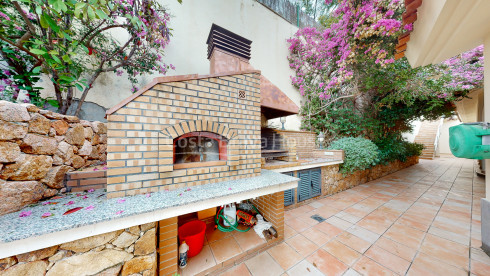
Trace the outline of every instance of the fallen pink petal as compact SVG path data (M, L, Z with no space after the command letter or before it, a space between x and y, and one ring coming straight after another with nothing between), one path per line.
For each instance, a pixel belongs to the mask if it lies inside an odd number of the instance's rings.
M51 203L52 202L47 201L45 202L43 202L42 205L47 205Z
M146 196L147 198L151 197L151 193L147 193Z
M75 203L74 201L69 201L69 202L64 205L71 205Z
M83 195L83 199L87 199L89 197L85 195L84 197Z
M101 169L106 170L109 168L106 166L105 166Z
M232 190L231 186L229 189L228 187L228 190Z
M117 211L116 214L117 215L121 214L125 211L121 210L119 211Z
M118 198L117 203L123 203L127 200L125 199L119 199Z
M22 211L19 215L19 217L28 217L33 213L30 211Z
M99 169L98 168L94 168L93 171L98 171Z
M95 191L94 189L89 189L87 192L91 193Z
M92 205L89 206L84 209L88 211L95 209L93 208L96 208Z
M47 212L41 215L43 216L40 217L44 218L52 216L53 214L49 212Z

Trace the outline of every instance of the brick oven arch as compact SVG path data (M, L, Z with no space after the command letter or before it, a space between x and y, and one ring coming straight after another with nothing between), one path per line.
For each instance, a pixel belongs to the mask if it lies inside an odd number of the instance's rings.
M208 132L217 134L227 139L228 140L227 149L228 155L226 164L230 166L235 166L239 164L237 152L237 145L233 139L237 136L237 131L229 128L225 125L214 121L204 120L196 120L194 121L184 121L174 125L164 128L159 134L159 147L158 151L159 163L159 172L168 172L174 170L174 139L186 134L196 132Z

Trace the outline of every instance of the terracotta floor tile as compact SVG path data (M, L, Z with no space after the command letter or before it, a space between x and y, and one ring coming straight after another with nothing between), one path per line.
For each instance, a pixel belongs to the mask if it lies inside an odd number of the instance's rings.
M353 224L349 222L335 216L329 217L326 221L334 226L343 230L345 230L352 226Z
M471 257L472 261L475 260L481 262L485 264L490 265L490 256L489 256L480 248L471 248Z
M310 226L313 226L319 223L320 222L316 220L312 218L311 219L311 215L308 211L308 213L306 213L297 217L298 219L302 221L306 224ZM315 212L315 210L311 211L314 212Z
M418 249L418 248L421 243L425 233L421 231L411 227L395 223L388 229L384 236L414 249Z
M214 228L214 224L213 226L208 226L206 229L206 233L205 231L207 241L208 243L212 243L218 240L220 240L229 236L233 233L229 232L222 232Z
M254 248L266 243L266 241L258 236L256 232L252 229L248 230L250 231L244 232L239 232L235 231L234 230L233 235L238 243L242 251L246 251L250 249Z
M327 219L332 216L336 215L339 211L339 210L334 208L330 206L324 206L315 210L315 213L326 219Z
M298 232L291 227L286 224L284 225L285 231L284 229L285 233L285 239L288 239L292 237L298 233Z
M285 223L299 233L311 227L311 226L306 223L303 221L297 218L293 218L295 219L292 219L285 221Z
M315 251L318 247L318 246L303 236L301 235L296 235L296 236L292 238L285 242L289 245L299 253L303 258L306 257Z
M363 275L374 275L378 276L387 275L394 275L396 274L372 260L364 256L353 266L354 269Z
M324 246L321 248L323 249L334 256L345 264L350 265L354 264L357 259L361 256L361 254L347 246L337 240L333 240L328 243Z
M308 205L316 209L317 208L319 208L325 205L319 201L314 201L308 204Z
M453 241L464 245L469 246L470 240L470 236L468 235L462 235L454 233L450 231L440 229L434 226L431 226L428 232L428 233Z
M323 222L318 224L313 227L313 228L322 232L329 238L333 238L342 232L343 232L343 230L334 226L329 223L325 221Z
M442 275L446 276L455 275L459 275L463 276L468 274L468 272L447 264L429 256L423 253L419 253L414 260L409 270L407 275L412 275L416 276L421 275Z
M186 276L195 275L200 272L208 269L216 265L216 262L214 258L210 248L209 245L205 245L199 254L191 258L189 258L187 266L183 269L183 274Z
M469 262L468 258L469 252L469 247L460 244L455 242L451 241L435 236L431 234L427 234L421 247L420 246L420 251L424 253L440 260L449 264L460 268L468 271L469 266Z
M280 266L267 252L264 252L246 261L245 263L248 269L253 276L274 276L281 275L284 271Z
M490 264L481 262L476 260L472 260L471 263L471 273L473 273L476 275L482 276L489 275L490 273Z
M326 234L319 230L315 228L311 228L307 230L306 230L303 232L301 234L314 243L319 246L322 246L332 239L334 237L327 236Z
M393 223L393 221L389 220L385 217L383 217L376 215L372 215L370 214L359 221L356 225L360 226L368 230L377 234L383 234Z
M306 260L303 260L289 270L287 272L289 276L307 275L316 276L323 276L325 275L321 272L314 266Z
M371 247L367 252L366 250L365 256L369 257L378 263L400 275L404 275L410 265L410 262L403 259L379 247L375 245Z
M306 204L301 206L297 208L296 209L298 213L299 211L300 215L311 211L315 209L316 208L312 208L314 207L307 205L309 204Z
M282 243L273 247L268 250L267 251L276 262L285 270L287 270L296 264L304 258L301 256L292 248L286 243Z
M238 244L235 240L233 236L230 236L210 244L211 249L216 261L218 264L224 262L224 261L232 258L233 257L238 255L243 252Z
M245 264L246 263L242 263L232 268L221 274L219 275L222 276L251 276L251 275L248 269Z
M356 203L351 201L345 200L336 200L338 201L333 202L328 205L330 207L332 207L339 210L343 210L348 207Z
M325 275L330 276L339 276L343 274L349 267L324 250L323 249L319 249L306 259L306 260L319 270Z
M378 239L380 235L364 228L357 225L353 225L352 227L347 230L347 232L348 232L355 235L360 238L367 241L372 244L373 243Z
M351 214L347 213L343 211L340 212L335 215L335 216L349 222L353 224L357 223L357 222L362 219Z
M375 245L380 247L393 254L406 260L410 262L412 261L416 254L417 250L414 249L389 239L382 236L375 244Z
M360 238L353 234L346 232L341 233L336 239L346 245L360 253L363 253L373 244Z
M363 218L364 217L373 211L375 209L369 208L367 208L363 206L357 204L344 210L344 212L346 212L352 215Z

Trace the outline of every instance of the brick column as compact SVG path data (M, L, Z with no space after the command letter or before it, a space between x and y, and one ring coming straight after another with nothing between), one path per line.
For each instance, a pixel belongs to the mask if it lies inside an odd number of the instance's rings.
M274 239L269 242L275 242L284 239L284 192L278 192L276 193L262 196L252 200L253 203L267 221L271 222L278 233L278 239Z
M177 217L173 217L165 220L159 221L159 237L158 241L159 253L159 265L158 267L160 276L172 275L178 272L178 242L177 238L178 232L178 221Z

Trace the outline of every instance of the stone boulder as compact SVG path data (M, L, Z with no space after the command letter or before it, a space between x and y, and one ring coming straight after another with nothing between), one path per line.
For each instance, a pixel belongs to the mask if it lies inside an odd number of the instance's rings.
M156 254L151 254L151 255L136 257L128 261L124 264L123 269L121 273L122 276L132 275L133 274L142 272L146 270L155 270L156 268Z
M0 178L4 179L17 180L39 180L45 177L51 167L54 159L50 156L42 155L37 155L21 154L19 159L16 163L7 165L4 168L0 177Z
M135 244L135 249L134 254L137 255L146 255L156 251L156 229L154 228L152 229L147 231Z
M89 154L89 159L100 159L101 161L105 161L103 156L107 155L106 154L107 145L105 144L100 144L96 146L94 146L92 147L92 151L90 155Z
M115 246L121 248L125 248L129 246L135 242L138 238L139 237L128 232L123 232L111 243Z
M66 121L62 120L56 120L51 123L51 127L56 131L56 135L63 135L68 131L69 127L68 123Z
M79 149L78 154L81 156L89 156L91 154L92 150L92 143L86 140L85 141L82 147L82 148Z
M1 272L0 273L1 276L21 276L19 275L28 276L44 276L47 268L48 266L48 262L44 261L36 261L34 262L22 263L11 267L8 269Z
M98 252L93 251L67 258L55 263L53 267L47 272L46 276L67 276L74 275L72 276L94 275L116 265L127 261L131 259L132 255L126 252L112 249L106 249Z
M56 165L60 165L64 164L67 165L71 165L71 159L72 159L74 155L73 146L63 141L58 144L58 146L57 150L54 156L53 164Z
M84 128L81 124L77 124L72 128L71 128L66 132L65 137L65 141L70 144L73 145L81 146L84 144L85 138L85 132Z
M82 252L86 252L94 248L105 244L109 242L118 236L123 230L119 231L115 231L98 235L85 238L70 242L62 244L60 247L61 249L73 251L78 253Z
M43 154L52 155L56 152L58 144L55 138L28 133L21 143L20 147L24 153L35 154Z
M27 108L18 104L13 103L1 100L0 103L0 120L9 121L21 122L25 122L30 120L30 116L27 110Z
M44 179L41 182L52 188L56 189L60 189L64 187L64 182L63 184L64 177L66 173L73 170L70 166L62 165L60 166L56 166L51 168Z
M4 270L16 264L17 262L17 260L15 256L11 256L6 258L0 259L0 271Z
M44 259L50 257L55 254L58 248L58 245L54 246L30 252L22 254L16 256L19 262L31 262Z
M21 156L21 152L19 147L18 144L10 142L0 142L0 162L7 163L15 162L19 160Z
M92 126L93 130L96 134L106 134L107 132L107 127L105 123L100 122L96 121L97 122L92 122Z
M85 161L82 157L78 155L74 155L72 159L71 160L71 166L76 169L83 167L85 165Z
M44 134L48 134L51 126L51 121L43 116L39 114L34 114L29 122L29 129L28 127L29 132L33 133Z
M94 134L93 129L90 127L85 127L84 129L85 139L91 140L93 138Z
M42 184L36 181L5 181L0 179L0 215L8 213L17 211L21 209L25 206L36 202L40 200L43 196L45 189Z
M7 140L20 139L24 138L27 133L28 128L25 125L17 123L13 123L5 121L0 120L0 140Z

